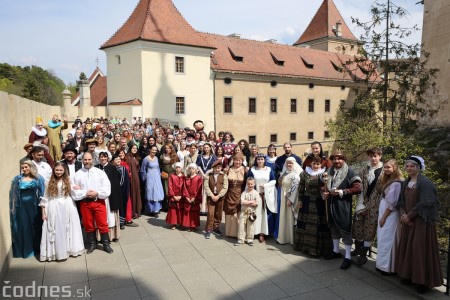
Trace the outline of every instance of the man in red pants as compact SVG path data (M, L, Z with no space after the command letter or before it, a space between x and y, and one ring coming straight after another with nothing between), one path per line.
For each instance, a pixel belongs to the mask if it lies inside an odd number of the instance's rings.
M74 178L74 185L72 188L72 196L75 201L79 201L83 224L87 234L89 247L87 249L88 254L93 252L96 248L96 242L94 221L101 235L101 240L103 244L103 250L108 253L112 253L113 249L110 247L106 209L105 200L111 194L111 187L110 182L105 172L93 166L93 158L91 153L87 152L83 156L83 168L76 172Z

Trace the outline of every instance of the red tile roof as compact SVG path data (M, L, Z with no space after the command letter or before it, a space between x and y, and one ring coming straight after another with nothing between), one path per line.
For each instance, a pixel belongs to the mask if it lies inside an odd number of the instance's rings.
M214 71L236 73L290 77L303 78L315 78L327 80L346 81L351 81L356 79L365 77L359 68L348 67L354 70L351 75L347 72L340 72L333 66L332 61L337 67L341 67L344 63L354 58L352 56L330 52L312 49L272 43L230 37L221 35L206 33L202 33L209 43L215 47L211 61L211 67ZM243 61L236 61L231 54L229 49L243 57ZM277 65L272 56L272 55L279 61L284 61L283 66ZM309 65L313 68L308 68L303 60Z
M201 36L197 31L193 29L187 21L182 16L174 5L171 0L140 0L135 9L123 26L106 42L99 48L103 49L119 45L138 40L142 40L199 47L208 48L213 48Z
M90 89L91 105L95 107L98 106L107 106L107 77L103 75L103 74L99 68L96 68L89 78L88 80L90 83ZM72 104L79 106L79 99L80 95L79 90L72 98Z
M139 99L135 98L127 101L119 102L112 102L107 105L142 105L142 101Z
M325 37L337 37L332 27L335 26L339 20L342 24L342 34L341 38L348 39L357 41L355 37L348 27L336 6L332 0L324 0L322 4L315 15L310 23L302 35L294 44L295 45L301 44L310 41Z

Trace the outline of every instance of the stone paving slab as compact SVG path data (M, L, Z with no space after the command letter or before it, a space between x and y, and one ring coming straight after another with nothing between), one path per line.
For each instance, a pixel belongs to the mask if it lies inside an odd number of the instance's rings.
M253 248L247 245L234 246L235 238L212 236L210 240L205 239L202 230L191 232L180 230L170 230L164 221L165 214L161 214L159 219L144 216L134 221L141 226L134 228L128 227L122 231L120 241L111 245L115 253L110 255L102 251L100 246L91 254L69 259L62 262L40 262L33 258L27 259L13 259L8 273L2 285L18 291L35 286L41 289L41 296L23 295L15 299L58 299L82 299L104 300L125 299L174 299L178 300L189 299L268 299L334 299L450 299L443 292L443 288L435 289L424 295L418 295L413 287L401 285L398 277L383 277L376 272L374 261L370 260L362 269L354 265L348 271L339 270L341 260L326 261L322 259L313 258L296 251L289 245L280 245L270 239L262 244L255 240ZM50 294L49 288L59 288L58 293ZM203 216L201 222L202 229L206 221Z

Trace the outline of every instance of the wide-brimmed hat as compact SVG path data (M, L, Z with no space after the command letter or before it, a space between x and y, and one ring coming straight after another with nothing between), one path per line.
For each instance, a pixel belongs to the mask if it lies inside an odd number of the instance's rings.
M336 156L336 158L340 158L344 160L344 161L346 160L346 156L343 153L341 149L335 149L331 155L330 158L332 161Z
M98 142L96 139L90 138L92 139L87 139L85 142L86 147L88 144L95 143L95 144L97 147L99 143Z
M69 151L71 151L75 153L75 155L78 155L78 152L74 145L72 143L68 143L62 150L63 153L65 153Z

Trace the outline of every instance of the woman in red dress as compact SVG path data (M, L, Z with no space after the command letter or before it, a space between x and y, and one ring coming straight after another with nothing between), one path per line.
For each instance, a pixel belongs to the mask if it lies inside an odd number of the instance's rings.
M180 212L183 195L183 193L185 178L184 174L182 172L182 165L181 161L174 164L175 172L169 176L168 183L168 212L166 218L166 223L170 224L172 230L176 229L176 225L181 223L181 212Z
M181 226L188 228L188 231L195 231L200 224L200 205L202 201L202 188L203 182L202 178L198 173L198 167L194 162L188 165L186 172L186 176L184 188L184 198L182 204L182 208L181 212L182 216Z

